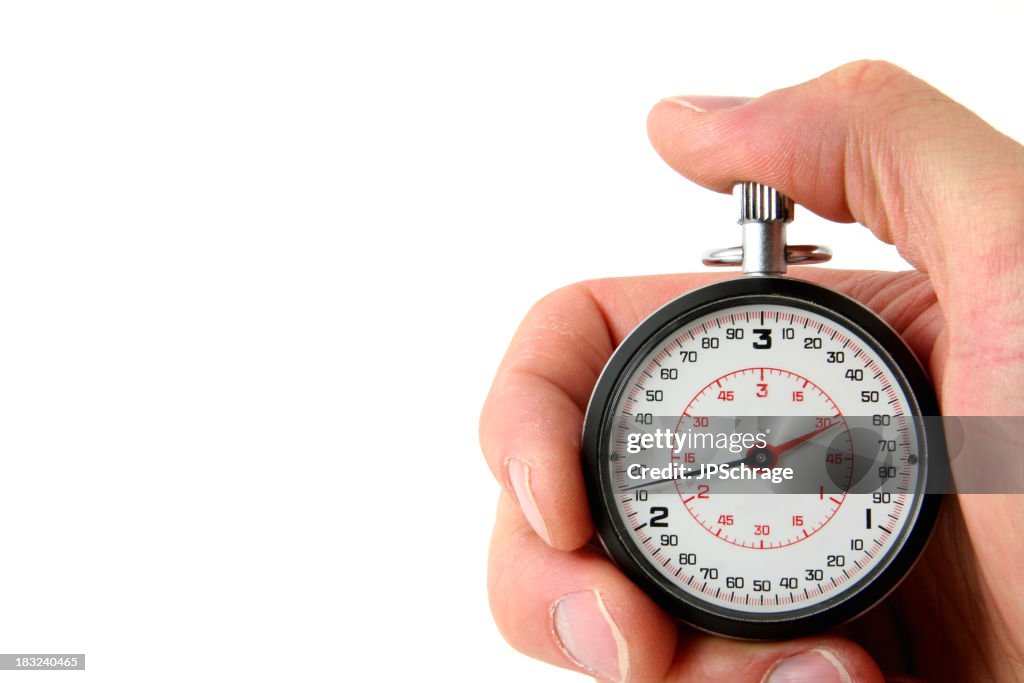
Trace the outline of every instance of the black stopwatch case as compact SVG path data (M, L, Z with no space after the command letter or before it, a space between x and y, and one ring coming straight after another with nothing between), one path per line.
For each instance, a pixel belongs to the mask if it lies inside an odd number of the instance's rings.
M682 591L647 562L632 542L625 524L615 512L614 492L605 464L610 456L607 449L611 415L625 379L667 331L719 309L746 304L781 304L811 311L849 327L885 361L906 394L912 416L939 416L935 395L922 366L897 333L871 311L849 298L813 283L784 277L756 276L715 283L683 295L659 309L640 324L615 351L598 380L587 410L582 439L582 456L587 489L596 528L606 550L622 571L672 616L705 631L736 638L763 640L792 638L823 631L850 620L874 606L897 586L919 557L933 529L943 496L926 492L916 514L896 552L851 589L817 605L781 614L755 615L712 605ZM943 478L947 461L945 439L937 420L919 420L920 453L926 454L921 491L929 491L928 480Z

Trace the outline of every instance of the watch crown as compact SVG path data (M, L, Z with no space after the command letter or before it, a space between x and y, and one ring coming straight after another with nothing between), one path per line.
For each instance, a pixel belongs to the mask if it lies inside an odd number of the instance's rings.
M831 251L827 248L814 245L788 245L786 241L786 224L792 221L794 216L794 204L792 200L771 187L754 182L740 182L733 187L733 194L739 199L740 209L739 223L743 234L742 246L715 250L706 253L702 262L708 266L742 266L743 272L749 275L782 275L786 273L788 264L812 264L831 260Z
M739 224L753 223L788 223L793 220L794 212L794 203L791 199L771 187L753 182L739 182L734 187L734 196L738 197L740 206Z

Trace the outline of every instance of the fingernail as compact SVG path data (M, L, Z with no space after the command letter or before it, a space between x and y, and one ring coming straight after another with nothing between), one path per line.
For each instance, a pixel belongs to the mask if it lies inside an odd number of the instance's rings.
M515 496L524 515L531 526L535 531L545 542L550 544L550 534L534 498L530 483L530 467L518 459L513 458L506 462L507 475Z
M822 649L814 649L783 659L772 668L766 678L764 683L851 683L851 678L836 656L830 651Z
M625 681L629 672L628 656L625 639L609 613L599 593L594 589L567 594L554 603L551 610L552 631L559 649L574 663L593 675L606 680Z
M705 112L722 110L742 105L754 98L740 97L716 96L676 96L663 99L666 102L671 102L697 112Z

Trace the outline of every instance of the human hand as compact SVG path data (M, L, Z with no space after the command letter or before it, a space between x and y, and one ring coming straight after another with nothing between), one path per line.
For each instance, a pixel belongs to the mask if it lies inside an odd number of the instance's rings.
M1012 495L961 495L946 508L926 555L896 593L870 613L836 632L785 642L746 643L700 633L675 623L589 543L593 533L579 458L582 417L599 372L617 344L649 313L679 295L723 276L688 274L588 281L556 291L535 304L515 335L485 403L480 425L482 450L503 488L491 547L489 588L494 618L507 641L528 655L605 679L636 681L881 681L909 671L928 680L1016 680L1024 676L1024 594L1017 590L1024 573L1024 503ZM673 98L657 104L649 116L649 134L658 152L678 172L711 189L726 191L739 179L772 185L810 210L835 221L860 221L882 240L894 243L916 271L896 273L792 269L794 275L846 293L878 313L901 334L932 374L944 415L1024 415L1024 149L925 83L886 63L861 62L844 66L817 79L749 101L733 98Z

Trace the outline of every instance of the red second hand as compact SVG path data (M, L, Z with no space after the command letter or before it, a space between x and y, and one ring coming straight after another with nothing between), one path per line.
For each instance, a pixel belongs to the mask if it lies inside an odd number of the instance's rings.
M772 454L772 461L768 467L774 468L782 454L821 433L840 423L838 421L834 421L824 426L790 440L778 446L766 446L767 450Z

